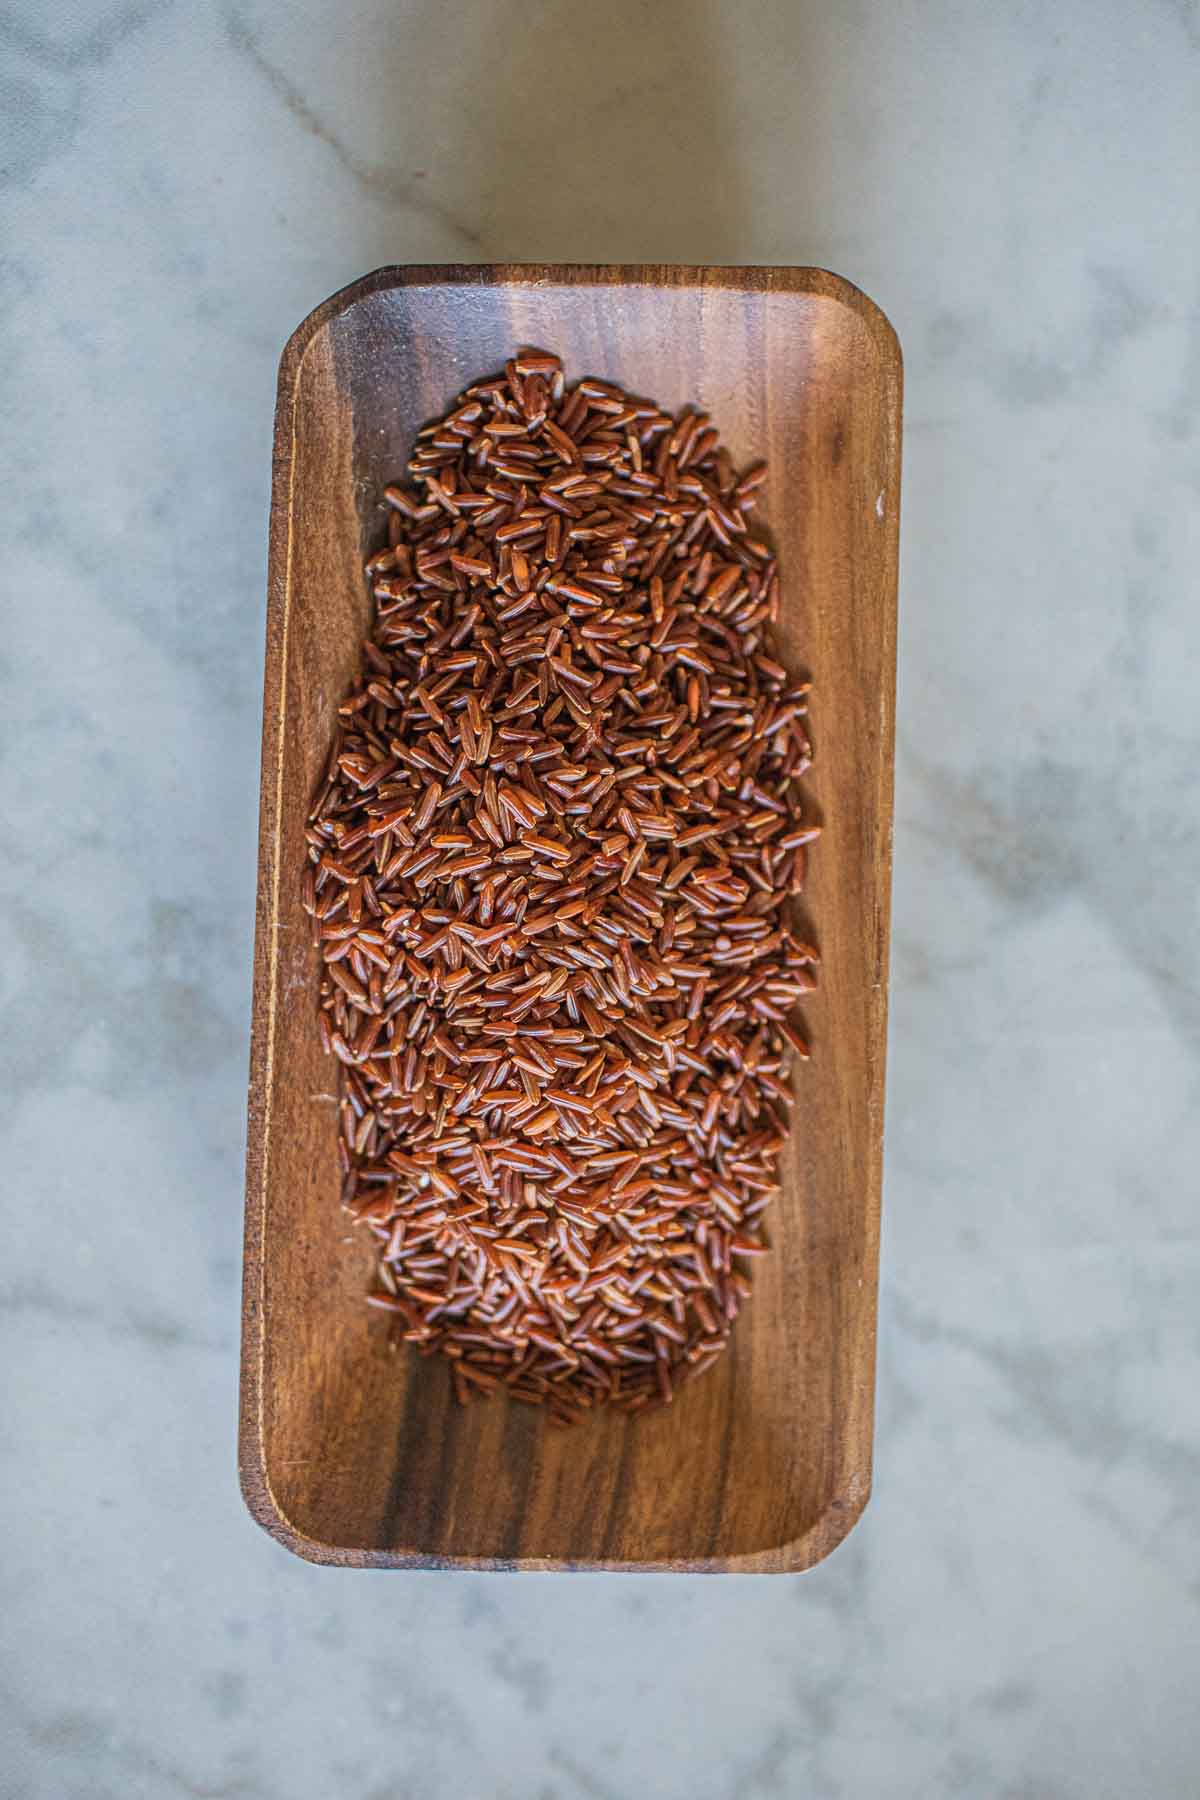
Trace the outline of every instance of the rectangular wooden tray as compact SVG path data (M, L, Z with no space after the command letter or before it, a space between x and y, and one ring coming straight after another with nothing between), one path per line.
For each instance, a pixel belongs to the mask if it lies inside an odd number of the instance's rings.
M246 1219L240 1470L249 1510L280 1542L313 1561L354 1565L777 1571L808 1568L838 1544L865 1506L870 1486L889 913L901 371L899 345L885 317L851 285L822 271L786 268L483 266L381 269L328 300L295 332L282 357L275 431ZM440 1360L385 1349L385 1326L363 1303L373 1252L338 1208L333 1068L320 1052L315 1015L315 958L300 900L304 818L370 619L361 558L381 536L380 489L403 472L417 428L525 343L560 352L571 378L590 372L676 407L691 400L710 410L737 461L770 461L763 514L781 555L785 653L814 678L812 798L825 821L804 901L824 962L806 1017L813 1059L798 1071L795 1126L768 1226L775 1251L755 1267L755 1292L720 1363L666 1409L631 1420L608 1411L566 1432L525 1406L489 1402L459 1409Z

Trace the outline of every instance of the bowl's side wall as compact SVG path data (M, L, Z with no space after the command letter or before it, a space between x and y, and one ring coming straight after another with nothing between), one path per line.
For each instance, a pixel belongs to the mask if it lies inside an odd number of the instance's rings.
M869 1491L889 877L899 363L889 328L851 289L810 271L676 273L673 279L634 285L505 272L495 285L398 273L395 283L370 282L289 350L281 380L274 509L248 1235L242 1472L253 1511L296 1549L327 1561L805 1567L845 1534ZM771 1223L776 1252L756 1269L756 1291L727 1358L665 1413L630 1423L606 1415L564 1434L521 1407L454 1407L444 1369L406 1354L390 1358L361 1298L371 1257L338 1210L333 1071L318 1050L311 993L315 963L298 897L305 813L369 619L359 557L382 528L378 491L404 467L415 426L444 408L462 386L528 341L561 351L571 372L610 376L675 406L694 399L709 407L736 457L771 461L765 512L782 557L787 654L815 676L813 802L826 818L805 901L823 952L822 985L808 1016L815 1057L797 1076L796 1125Z

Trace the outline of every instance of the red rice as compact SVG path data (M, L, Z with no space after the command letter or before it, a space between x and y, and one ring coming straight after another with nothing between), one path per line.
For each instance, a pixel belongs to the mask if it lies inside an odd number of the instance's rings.
M789 1059L808 1051L790 1013L812 985L816 952L796 935L788 913L818 827L803 818L799 782L810 761L806 691L775 657L780 584L771 547L749 529L765 466L737 475L705 413L678 414L590 378L568 389L558 357L530 348L420 433L409 469L416 491L388 487L389 544L366 562L377 614L360 681L344 704L310 824L302 895L322 957L321 1042L340 1061L342 1202L379 1241L378 1290L369 1295L401 1339L450 1356L459 1399L504 1388L568 1423L605 1400L630 1410L671 1400L678 1382L711 1367L750 1288L744 1266L766 1250L761 1225L790 1123Z

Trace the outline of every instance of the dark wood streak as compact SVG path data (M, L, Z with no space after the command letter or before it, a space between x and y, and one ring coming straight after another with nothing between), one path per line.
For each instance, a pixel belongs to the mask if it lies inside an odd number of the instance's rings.
M609 1501L602 1543L602 1550L605 1557L614 1556L619 1553L618 1542L619 1522L622 1514L634 1441L633 1435L639 1423L636 1419L626 1419L622 1424L616 1476Z
M533 1443L537 1423L526 1409L513 1409L522 1414L522 1418L513 1420L514 1428L510 1434L517 1456L510 1456L510 1463L520 1461L520 1472L516 1475L517 1489L516 1503L508 1508L502 1535L502 1553L510 1567L516 1567L520 1557L526 1502L533 1474L535 1453Z
M406 1407L401 1412L385 1506L379 1522L380 1541L399 1543L409 1522L406 1518L406 1505L413 1482L413 1471L428 1431L428 1421L418 1408ZM438 1369L436 1378L448 1384L448 1373ZM432 1375L432 1371L421 1370L421 1374Z
M727 1431L720 1434L719 1441L717 1471L712 1486L712 1501L706 1539L708 1554L714 1557L720 1555L720 1526L727 1498L732 1440L733 1434ZM737 1347L735 1343L726 1354L731 1359L736 1359Z
M275 444L247 1194L240 1470L251 1513L283 1542L311 1560L348 1565L773 1570L805 1568L829 1552L861 1513L870 1483L888 933L900 407L900 352L884 317L848 283L816 270L483 266L378 270L322 305L291 339L281 365ZM760 1263L732 1354L664 1411L630 1421L605 1414L564 1432L528 1409L489 1401L458 1410L446 1370L384 1350L386 1327L362 1305L372 1251L347 1237L336 1199L335 1129L311 992L315 966L298 904L304 815L369 618L358 554L379 532L378 492L405 464L415 428L522 343L540 343L563 354L570 374L605 375L674 407L693 400L710 409L736 458L771 463L763 510L784 571L784 645L813 675L817 754L809 789L827 824L804 897L823 946L822 982L809 1011L816 1055L797 1075L796 1129L769 1227L776 1249Z

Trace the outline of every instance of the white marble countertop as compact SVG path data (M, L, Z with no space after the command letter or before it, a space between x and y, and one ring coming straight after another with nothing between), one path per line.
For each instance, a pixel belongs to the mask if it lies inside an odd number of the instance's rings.
M1194 0L972 6L964 0L689 0L455 0L9 0L0 13L5 620L0 665L4 780L3 1343L0 1792L14 1800L623 1800L1188 1798L1200 1769L1198 1459L1200 498L1200 17ZM270 434L276 359L290 328L329 291L381 262L491 259L818 262L857 280L892 316L907 354L895 927L876 1492L863 1524L809 1578L531 1578L354 1574L297 1563L250 1524L234 1479L239 1258Z

